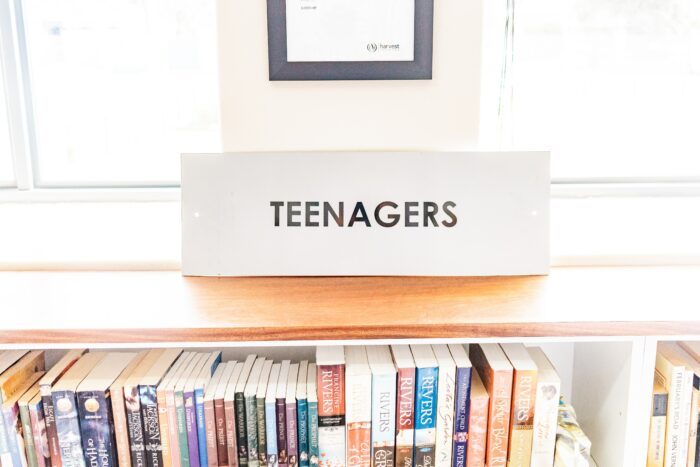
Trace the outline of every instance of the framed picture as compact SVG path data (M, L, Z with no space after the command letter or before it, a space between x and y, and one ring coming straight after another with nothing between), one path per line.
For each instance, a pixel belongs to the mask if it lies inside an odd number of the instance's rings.
M269 75L270 81L311 80L397 80L432 79L433 0L267 0Z

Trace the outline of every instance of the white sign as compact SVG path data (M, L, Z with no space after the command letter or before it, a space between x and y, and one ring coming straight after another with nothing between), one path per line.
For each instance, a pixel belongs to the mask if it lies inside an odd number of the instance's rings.
M414 61L414 40L415 0L286 0L287 62L334 62L357 61Z
M548 268L549 153L538 152L492 153L268 153L190 154L182 155L182 201L183 249L182 266L184 275L223 276L321 275L376 275L463 276L547 274Z

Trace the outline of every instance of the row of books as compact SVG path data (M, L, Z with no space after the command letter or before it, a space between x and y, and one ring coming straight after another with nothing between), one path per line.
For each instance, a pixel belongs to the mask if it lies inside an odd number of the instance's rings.
M647 467L700 467L700 342L659 342L657 349L651 419L647 457Z
M197 352L171 348L135 352L69 351L47 372L42 351L6 351L0 353L0 394L3 418L0 428L0 467L297 467L400 467L543 466L568 465L569 445L559 448L557 430L574 434L571 439L584 439L569 409L560 408L560 379L541 348L512 344L449 345L321 346L316 349L316 362L275 362L262 356L250 355L242 361L222 361L221 351Z

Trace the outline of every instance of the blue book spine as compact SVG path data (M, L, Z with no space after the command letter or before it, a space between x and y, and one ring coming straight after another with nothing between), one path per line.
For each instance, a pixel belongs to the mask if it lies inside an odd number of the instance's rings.
M267 467L278 467L278 457L277 434L276 403L276 401L265 401L265 416L266 438Z
M465 467L468 442L468 427L470 402L471 380L472 367L456 368L455 408L453 450L453 467Z
M114 432L112 423L111 402L108 395L98 392L87 391L79 392L77 397L79 418L84 456L86 464L93 467L113 467L117 465L115 447Z
M318 403L315 401L311 401L307 403L307 408L308 416L307 414L308 437L309 465L312 467L317 467L319 464L319 437L318 414Z
M72 391L57 391L52 393L52 398L55 409L55 421L58 434L60 454L63 467L86 467L83 451L75 393Z
M24 443L22 443L22 450L20 453L19 439L21 436L21 424L19 414L19 409L16 402L13 407L6 407L2 409L2 419L0 421L4 426L6 430L9 453L9 457L11 460L13 465L21 467L21 466L26 465L26 459L24 456ZM7 454L5 454L4 458L7 458Z
M436 422L438 375L438 371L437 367L431 367L429 368L417 368L416 373L416 386L415 447L415 467L428 467L433 466L435 462Z
M300 467L309 467L309 455L308 451L309 447L308 442L308 406L307 399L299 399L297 402L297 413L298 441L299 463Z
M9 453L9 448L7 434L5 426L5 423L0 423L0 463L9 462L10 458ZM0 404L1 406L3 401L2 398L2 394L0 394Z
M204 387L194 387L194 395L198 446L200 466L205 467L208 465L208 459L206 441L206 429L204 413ZM211 376L218 365L221 361L221 352L219 352L217 357L209 369L209 377Z

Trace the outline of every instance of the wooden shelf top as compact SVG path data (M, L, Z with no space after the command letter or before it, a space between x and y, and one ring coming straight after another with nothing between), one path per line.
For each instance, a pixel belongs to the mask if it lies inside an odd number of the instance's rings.
M549 276L466 278L386 277L299 278L184 278L176 272L0 272L0 344L72 344L374 339L385 338L437 338L575 336L700 335L700 267L554 268Z

